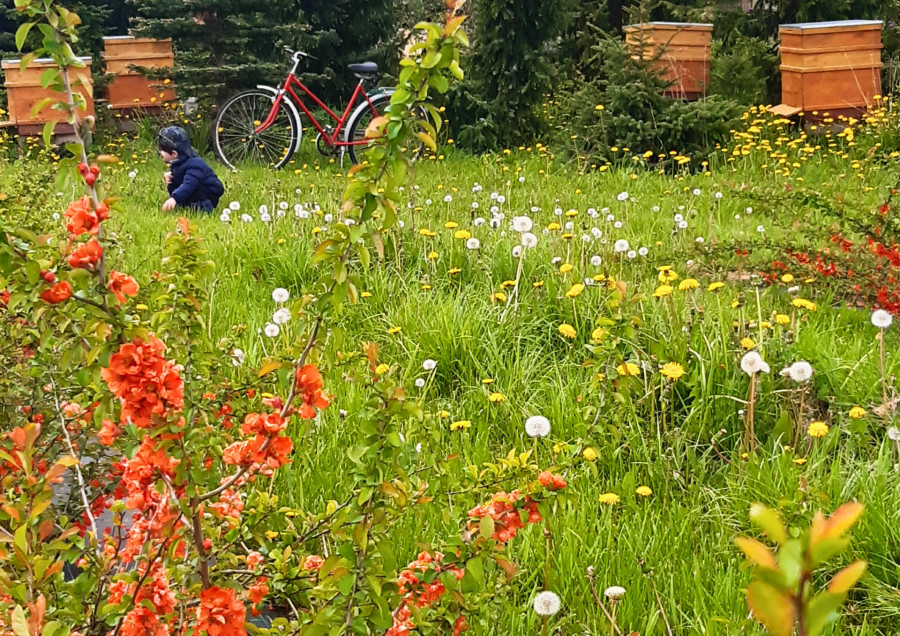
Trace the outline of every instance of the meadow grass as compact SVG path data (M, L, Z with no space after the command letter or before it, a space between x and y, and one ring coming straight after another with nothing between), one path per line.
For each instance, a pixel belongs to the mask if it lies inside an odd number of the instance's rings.
M750 575L732 539L749 530L748 507L757 500L781 510L794 534L806 526L814 511L859 498L867 508L846 561L866 557L872 566L847 605L847 615L831 633L894 634L900 631L900 483L884 421L872 413L882 395L870 312L846 308L822 280L760 285L757 277L740 277L768 257L765 241L790 243L794 230L822 221L815 207L787 210L749 196L749 189L811 186L875 209L893 183L894 174L871 161L821 151L801 161L790 177L776 175L763 154L753 151L731 163L719 157L706 173L662 174L627 166L582 174L535 149L475 158L447 147L444 159L421 162L403 196L402 227L388 233L386 257L363 274L364 297L344 311L326 346L353 352L365 341L378 342L383 360L395 366L411 398L423 401L437 440L423 454L457 455L450 465L458 472L512 451L533 450L541 467L552 465L560 443L583 438L598 452L596 461L582 461L566 474L572 499L548 519L553 539L551 586L562 597L563 609L551 622L558 634L606 634L610 626L591 597L585 573L593 565L599 586L621 585L628 589L618 617L624 633L665 634L665 625L653 593L654 584L674 634L758 634L762 631L749 618L743 592ZM250 378L279 343L301 337L289 322L275 340L260 333L275 309L270 292L284 286L296 298L309 291L317 273L310 257L326 214L338 215L345 178L338 164L318 158L307 145L293 165L278 173L256 168L225 175L225 200L241 203L226 224L215 215L194 217L216 267L210 325L214 336L235 336L248 360L233 372ZM311 424L292 423L293 463L279 472L273 487L284 504L311 511L347 497L346 452L355 442L356 414L366 395L336 372L325 379L335 403ZM161 263L163 238L174 227L173 215L161 213L163 164L145 145L113 139L111 146L124 160L109 173L109 190L122 198L110 226L116 243L114 266L146 282ZM496 633L535 634L539 627L529 603L543 583L544 536L533 527L510 541L509 551L518 568ZM460 529L441 514L446 507L471 507L473 501L435 491L435 499L397 527L396 551L402 560ZM748 379L738 367L745 335L773 368L762 380L756 422L761 448L745 457L740 450ZM815 441L803 434L793 449L792 385L778 371L803 358L816 369L803 418L828 421L832 431ZM13 192L38 179L47 190L36 214L59 212L76 190L55 194L41 160L2 164L0 190ZM532 217L539 245L525 252L517 301L508 308L497 292L512 296L519 261L511 253L520 240L508 222L518 214ZM653 298L664 264L684 278L697 278L699 289ZM570 300L565 294L575 284L600 274L628 285L624 303L601 280ZM533 413L549 417L551 436L537 443L526 436L522 422ZM663 392L657 366L672 360L683 365L687 373ZM413 387L426 357L438 361L434 378L423 391ZM887 333L888 377L899 373L896 329ZM615 366L624 359L644 365L638 378L616 378ZM758 242L753 262L734 255L733 240ZM617 238L649 253L632 259L612 251ZM473 223L476 217L490 218L491 204L506 215L498 229ZM796 327L762 326L775 312L790 315ZM609 319L603 344L590 343L599 319ZM480 250L467 250L457 228L481 240ZM792 307L795 294L817 303L816 312ZM611 491L621 496L618 506L602 507L597 497ZM571 239L564 228L543 233L548 224L574 222ZM450 432L450 421L471 420L471 429ZM869 412L856 422L846 414L857 404ZM559 334L562 322L575 326L574 340ZM294 205L313 212L308 220L295 218ZM259 206L266 205L274 220L261 223ZM675 213L686 218L689 227L676 231ZM643 484L654 491L646 499L634 493ZM284 219L275 214L282 201L289 206ZM706 291L717 280L727 283L719 292ZM506 398L499 403L487 399L496 391Z

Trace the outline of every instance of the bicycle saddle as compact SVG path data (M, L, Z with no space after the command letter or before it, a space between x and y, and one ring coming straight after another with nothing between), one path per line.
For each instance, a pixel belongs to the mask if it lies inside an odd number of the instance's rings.
M348 69L357 77L361 79L374 79L378 74L378 67L375 62L365 62L348 65Z

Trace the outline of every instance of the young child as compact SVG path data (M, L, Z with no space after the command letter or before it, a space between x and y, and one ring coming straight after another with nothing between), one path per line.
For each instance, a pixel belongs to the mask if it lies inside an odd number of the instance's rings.
M170 196L162 206L162 211L170 211L176 207L186 207L205 212L213 212L225 190L223 184L206 162L198 156L192 147L188 135L182 128L173 126L161 129L158 139L158 147L161 157L169 165L169 170L163 176Z

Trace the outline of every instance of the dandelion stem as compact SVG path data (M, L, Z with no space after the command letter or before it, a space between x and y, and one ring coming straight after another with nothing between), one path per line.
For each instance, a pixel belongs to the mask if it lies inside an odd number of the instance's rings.
M754 422L754 409L756 394L756 390L758 374L754 372L751 376L746 415L745 416L745 433L743 447L744 452L748 452L755 447Z
M880 328L878 336L879 344L879 367L881 379L883 398L883 402L882 406L883 410L883 414L886 426L890 420L888 410L888 404L886 382L884 363L884 328Z

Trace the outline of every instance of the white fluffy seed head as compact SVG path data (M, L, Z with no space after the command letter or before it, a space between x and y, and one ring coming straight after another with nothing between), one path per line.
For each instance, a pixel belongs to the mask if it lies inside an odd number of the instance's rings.
M551 616L556 614L561 608L561 601L558 595L550 591L543 591L536 595L533 604L533 608L536 614L540 616Z
M264 329L265 335L271 338L277 337L280 333L280 329L278 325L273 323L267 323Z
M896 427L890 427L887 431L887 435L890 440L896 442L900 442L900 430Z
M614 245L614 252L619 253L627 252L629 249L629 242L625 239L618 239Z
M523 247L528 248L532 248L536 246L538 241L537 236L530 232L524 232L521 237L521 243Z
M436 360L431 359L427 359L423 362L422 366L425 371L431 371L435 369L437 364Z
M286 302L289 298L289 293L287 289L279 287L274 289L272 293L272 298L274 302L278 303L282 303Z
M890 327L894 317L888 312L882 309L880 309L873 312L871 319L873 325L878 328L883 329Z
M605 590L604 594L606 598L612 601L616 601L620 599L624 596L626 592L625 588L618 586L610 586Z
M549 421L545 416L536 415L528 418L525 423L525 428L526 432L530 437L537 438L546 437L550 432L551 426Z
M813 367L806 361L799 361L792 364L788 369L788 375L794 382L805 383L809 381L813 373Z
M533 228L533 223L529 216L517 216L512 219L513 229L518 232L521 233L529 232Z
M273 313L272 322L277 325L281 325L285 324L290 321L291 317L291 313L289 309L285 308L280 308Z
M475 250L479 249L481 244L479 238L471 237L466 241L466 245L467 249L471 250Z
M751 376L758 373L769 373L770 369L769 365L765 362L759 353L755 351L750 351L742 357L740 364L742 370L747 374Z

